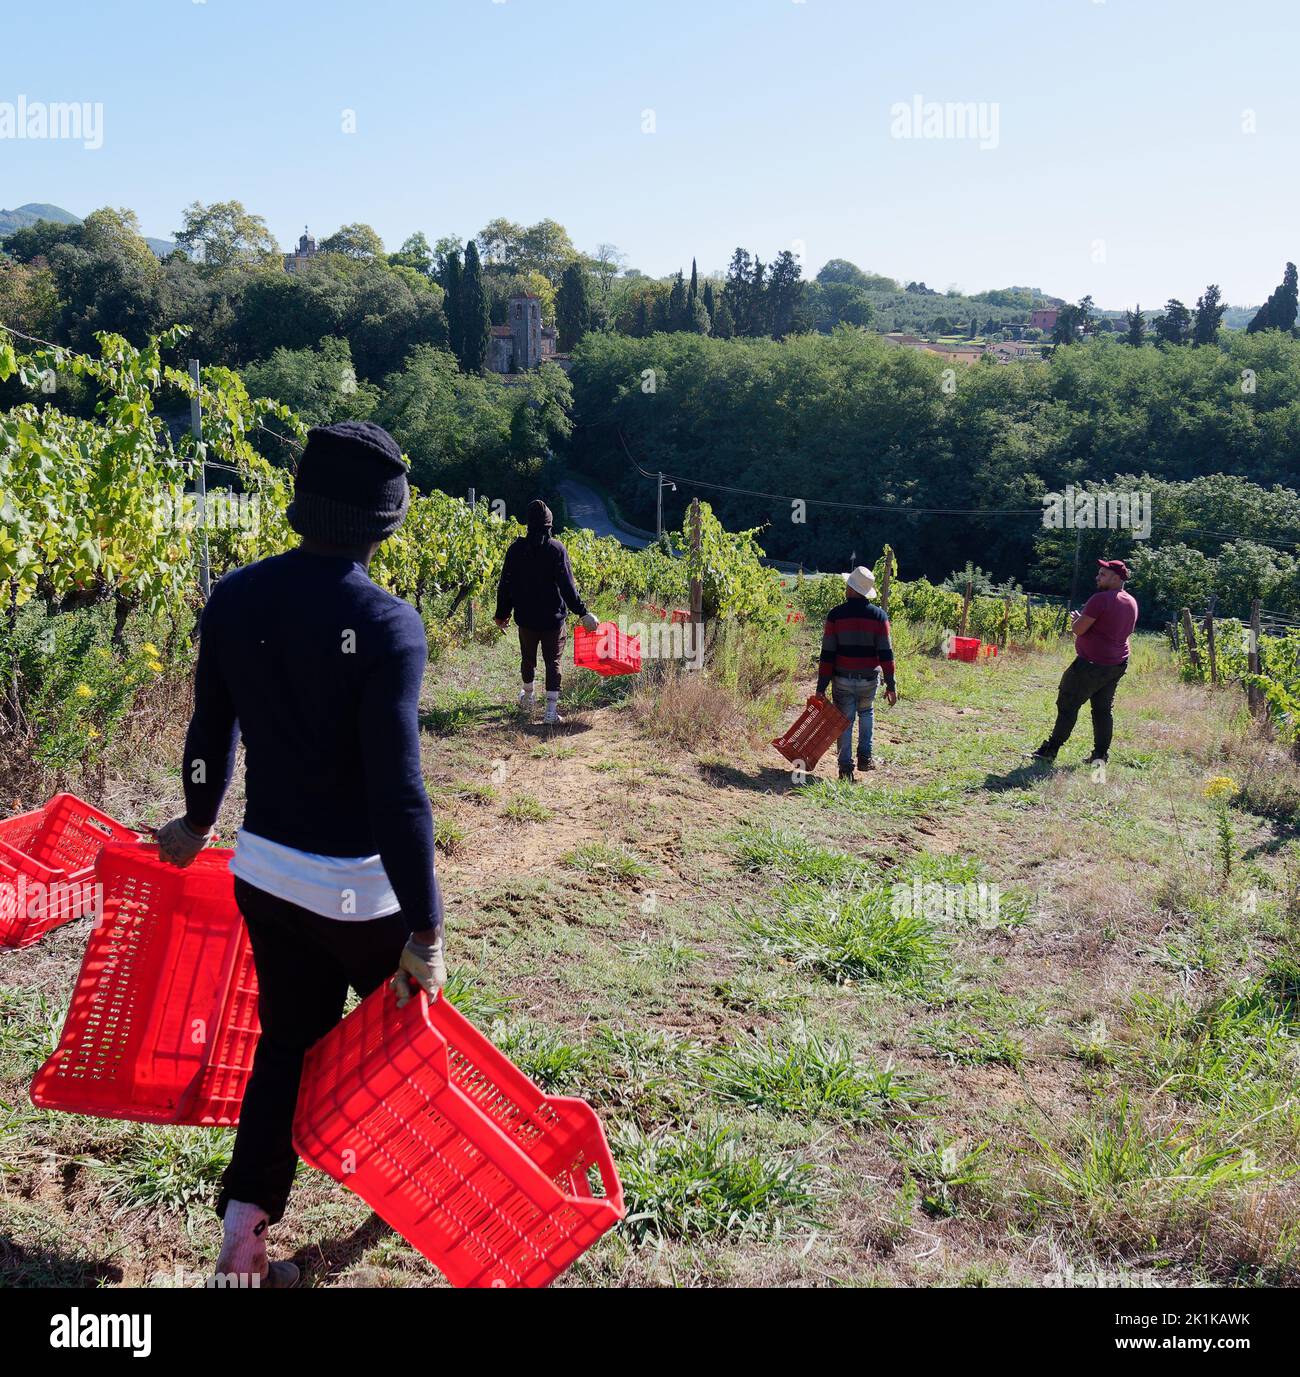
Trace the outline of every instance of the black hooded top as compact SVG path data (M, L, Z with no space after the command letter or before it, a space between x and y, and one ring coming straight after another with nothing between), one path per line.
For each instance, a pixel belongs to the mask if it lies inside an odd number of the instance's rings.
M577 590L567 550L562 542L552 536L552 514L546 504L535 499L526 510L527 534L515 540L507 550L498 587L495 620L504 621L513 613L518 625L533 630L549 630L565 621L566 608L579 617L587 615L588 610Z

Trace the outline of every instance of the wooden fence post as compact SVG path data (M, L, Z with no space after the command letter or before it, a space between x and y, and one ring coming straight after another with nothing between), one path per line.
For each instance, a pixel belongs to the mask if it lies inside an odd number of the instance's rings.
M1214 619L1212 613L1207 613L1203 623L1206 634L1207 654L1210 672L1210 680L1213 686L1218 684L1218 676Z
M973 589L972 580L966 580L960 628L958 634L965 638L968 634L968 625L969 611L972 599Z
M1184 640L1186 644L1190 664L1199 678L1201 670L1201 665L1192 617L1189 609L1185 607L1182 611L1181 616Z
M691 503L689 515L692 563L699 568L699 559L702 546L702 530L699 498L694 498ZM696 634L703 636L702 597L702 580L694 576L690 582L690 607L692 621L698 629Z
M1251 605L1249 636L1247 651L1248 670L1253 675L1258 675L1261 671L1260 653L1261 615L1260 598L1253 598ZM1259 687L1252 682L1247 688L1247 694L1249 709L1253 715L1258 715L1263 707L1263 696Z
M1032 597L1029 593L1025 593L1026 645L1032 645L1034 630L1033 627L1033 616Z
M884 559L879 600L882 609L888 617L890 592L892 577L892 569L894 561L894 556L891 546L886 544L884 548Z

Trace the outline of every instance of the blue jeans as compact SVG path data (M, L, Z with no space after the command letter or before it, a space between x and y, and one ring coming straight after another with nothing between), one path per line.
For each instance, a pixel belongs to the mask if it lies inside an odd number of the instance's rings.
M859 731L857 758L861 761L871 758L874 721L874 701L879 683L879 675L867 679L834 678L831 687L831 696L834 706L849 719L849 727L839 736L838 751L838 762L841 769L853 765L852 739L853 735L853 717L857 716Z

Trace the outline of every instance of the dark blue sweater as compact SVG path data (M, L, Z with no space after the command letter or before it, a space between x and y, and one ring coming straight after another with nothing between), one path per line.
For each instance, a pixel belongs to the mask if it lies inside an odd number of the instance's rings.
M566 607L580 618L589 611L577 590L568 553L563 543L541 528L513 541L506 551L499 583L495 616L498 621L507 620L513 611L517 625L532 630L549 631L566 620Z
M360 562L296 550L232 571L216 585L202 615L193 716L186 739L183 770L188 822L206 830L216 819L233 770L237 740L242 735L246 749L246 829L259 836L304 851L339 857L379 856L411 931L442 926L442 904L435 873L431 806L420 771L418 709L427 645L422 621L414 608L374 585Z

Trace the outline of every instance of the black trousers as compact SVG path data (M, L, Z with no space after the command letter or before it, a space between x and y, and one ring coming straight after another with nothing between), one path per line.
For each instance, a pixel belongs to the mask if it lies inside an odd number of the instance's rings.
M1081 657L1077 657L1063 674L1058 690L1056 723L1045 747L1054 755L1070 737L1084 703L1090 703L1094 741L1094 754L1103 756L1108 753L1113 736L1113 721L1112 706L1117 687L1127 668L1127 662L1109 666L1097 665Z
M262 1029L243 1102L232 1159L223 1177L217 1212L222 1217L230 1199L253 1203L265 1210L273 1223L282 1218L299 1160L292 1144L292 1126L304 1057L309 1048L341 1020L349 985L363 998L395 973L409 933L401 913L365 921L342 921L317 915L235 878L234 893L250 937L259 990L259 1012Z
M535 677L537 653L540 647L544 664L546 690L558 692L561 685L560 658L564 641L565 627L562 623L547 629L537 629L519 626L518 631L521 655L521 678L524 685L532 685Z

